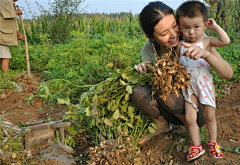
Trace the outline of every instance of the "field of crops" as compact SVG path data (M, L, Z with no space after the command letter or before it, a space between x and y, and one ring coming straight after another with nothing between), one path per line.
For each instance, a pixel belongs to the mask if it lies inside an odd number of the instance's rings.
M46 103L67 105L68 110L62 120L72 122L74 129L68 132L73 136L80 133L87 132L87 137L98 144L99 140L99 134L107 139L114 139L135 136L133 149L137 150L138 139L148 132L153 133L157 126L148 119L144 117L138 109L134 106L130 100L130 95L134 86L145 83L151 79L146 75L142 77L137 72L132 69L134 65L141 62L140 50L147 40L141 29L139 24L138 15L134 15L130 13L106 14L76 14L76 10L69 8L67 12L64 5L58 5L65 13L55 13L51 15L46 13L36 18L24 21L26 29L29 49L31 72L39 72L42 78L36 96L44 99ZM233 78L229 80L224 80L215 75L214 79L218 96L222 96L220 92L222 84L227 84L240 81L240 31L239 27L240 21L240 5L239 0L233 0L216 4L210 8L210 16L216 19L217 23L221 25L231 38L231 45L217 49L224 59L230 63L234 72ZM11 53L13 58L10 62L10 71L7 75L0 71L0 94L5 90L15 88L13 84L16 76L26 71L26 63L24 42L20 42L19 47L11 47ZM216 36L211 31L207 30L207 35ZM125 132L125 135L115 133L118 132ZM19 21L20 30L21 25Z

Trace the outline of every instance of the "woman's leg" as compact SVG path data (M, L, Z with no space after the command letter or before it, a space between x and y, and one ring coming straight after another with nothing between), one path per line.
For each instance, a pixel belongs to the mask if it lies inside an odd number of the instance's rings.
M151 118L153 118L157 119L161 114L157 106L158 106L158 103L156 99L152 96L152 92L149 88L148 85L143 85L145 86L140 85L133 88L133 93L131 95L131 99L136 106L137 107L147 116Z
M146 142L152 138L154 136L161 133L169 131L169 126L168 122L164 119L160 112L158 108L158 103L156 99L151 95L152 91L149 89L148 85L140 86L140 85L133 88L133 92L131 96L131 98L133 102L144 114L150 118L157 124L159 129L154 132L153 134L149 134L145 135L143 139L140 142L140 144L142 144Z
M164 116L160 116L156 119L157 118L151 118L158 126L158 130L155 130L155 132L151 134L146 134L143 139L139 142L139 144L143 144L150 140L150 139L156 135L158 135L158 134L170 131L169 124L163 117Z
M180 95L178 98L174 91L172 91L165 102L163 100L159 99L158 100L160 108L159 108L162 114L166 120L170 123L178 125L185 125L186 127L185 112L185 108L184 106L185 102L183 97L180 93ZM203 112L203 108L201 104L197 104L199 105L198 107L199 111L197 114L197 122L199 127L201 127L206 124L206 123Z

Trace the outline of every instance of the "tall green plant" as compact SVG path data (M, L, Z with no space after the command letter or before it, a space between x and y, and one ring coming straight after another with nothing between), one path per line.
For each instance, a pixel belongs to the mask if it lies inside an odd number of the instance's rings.
M26 20L28 25L30 26L30 29L27 29L27 35L29 39L29 41L35 43L39 43L40 42L38 34L48 34L50 35L50 39L55 43L66 43L71 37L71 32L75 29L75 25L77 20L75 15L80 12L80 4L85 0L55 0L52 2L49 0L50 9L46 10L36 1L35 3L37 4L41 14L38 16L32 15L33 18L30 20ZM31 9L29 6L29 10L31 11Z
M50 37L52 41L53 41L56 43L64 43L70 39L70 35L73 28L75 22L74 15L76 12L77 14L79 10L79 6L82 2L82 0L56 0L51 4L50 11L47 16L50 21L48 21L46 34L47 33L50 34L51 37Z
M231 43L239 43L240 41L240 31L239 27L240 21L240 0L233 0L229 1L225 0L204 0L209 4L210 4L209 12L209 16L212 18L214 18L217 22L229 35L231 39ZM212 31L208 31L208 34L212 36L217 35Z

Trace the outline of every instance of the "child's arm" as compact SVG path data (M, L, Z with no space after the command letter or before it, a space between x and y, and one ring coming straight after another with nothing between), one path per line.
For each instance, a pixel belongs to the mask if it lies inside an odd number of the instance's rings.
M210 18L207 23L207 27L212 30L213 30L218 34L219 38L211 37L209 38L211 38L210 41L210 46L213 47L222 47L227 45L230 44L230 39L227 34L215 21L215 20Z

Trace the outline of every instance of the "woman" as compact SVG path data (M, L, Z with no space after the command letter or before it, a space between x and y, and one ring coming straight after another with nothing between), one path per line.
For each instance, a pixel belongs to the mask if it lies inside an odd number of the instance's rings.
M146 64L155 63L155 55L160 56L169 51L166 49L169 47L176 47L179 43L180 32L179 27L175 19L173 11L170 7L163 3L155 1L156 2L151 2L146 6L143 9L140 14L140 23L143 30L146 36L149 40L142 49L140 53L142 54L143 62L133 67L140 73L146 72ZM157 96L152 96L150 88L147 84L144 86L138 86L133 89L133 94L131 95L131 99L139 109L141 109L144 114L149 117L158 125L159 129L153 134L149 134L144 137L140 144L146 142L154 136L160 133L169 131L169 123L179 125L183 125L187 126L184 115L185 112L184 107L184 100L182 96L177 97L174 92L169 95L168 99L164 102ZM231 78L233 74L231 66L219 55L217 51L213 48L210 53L191 44L183 43L188 49L185 55L193 59L203 58L212 66L218 75L222 78ZM204 118L202 106L200 104L197 120L199 127L203 126L206 122Z

